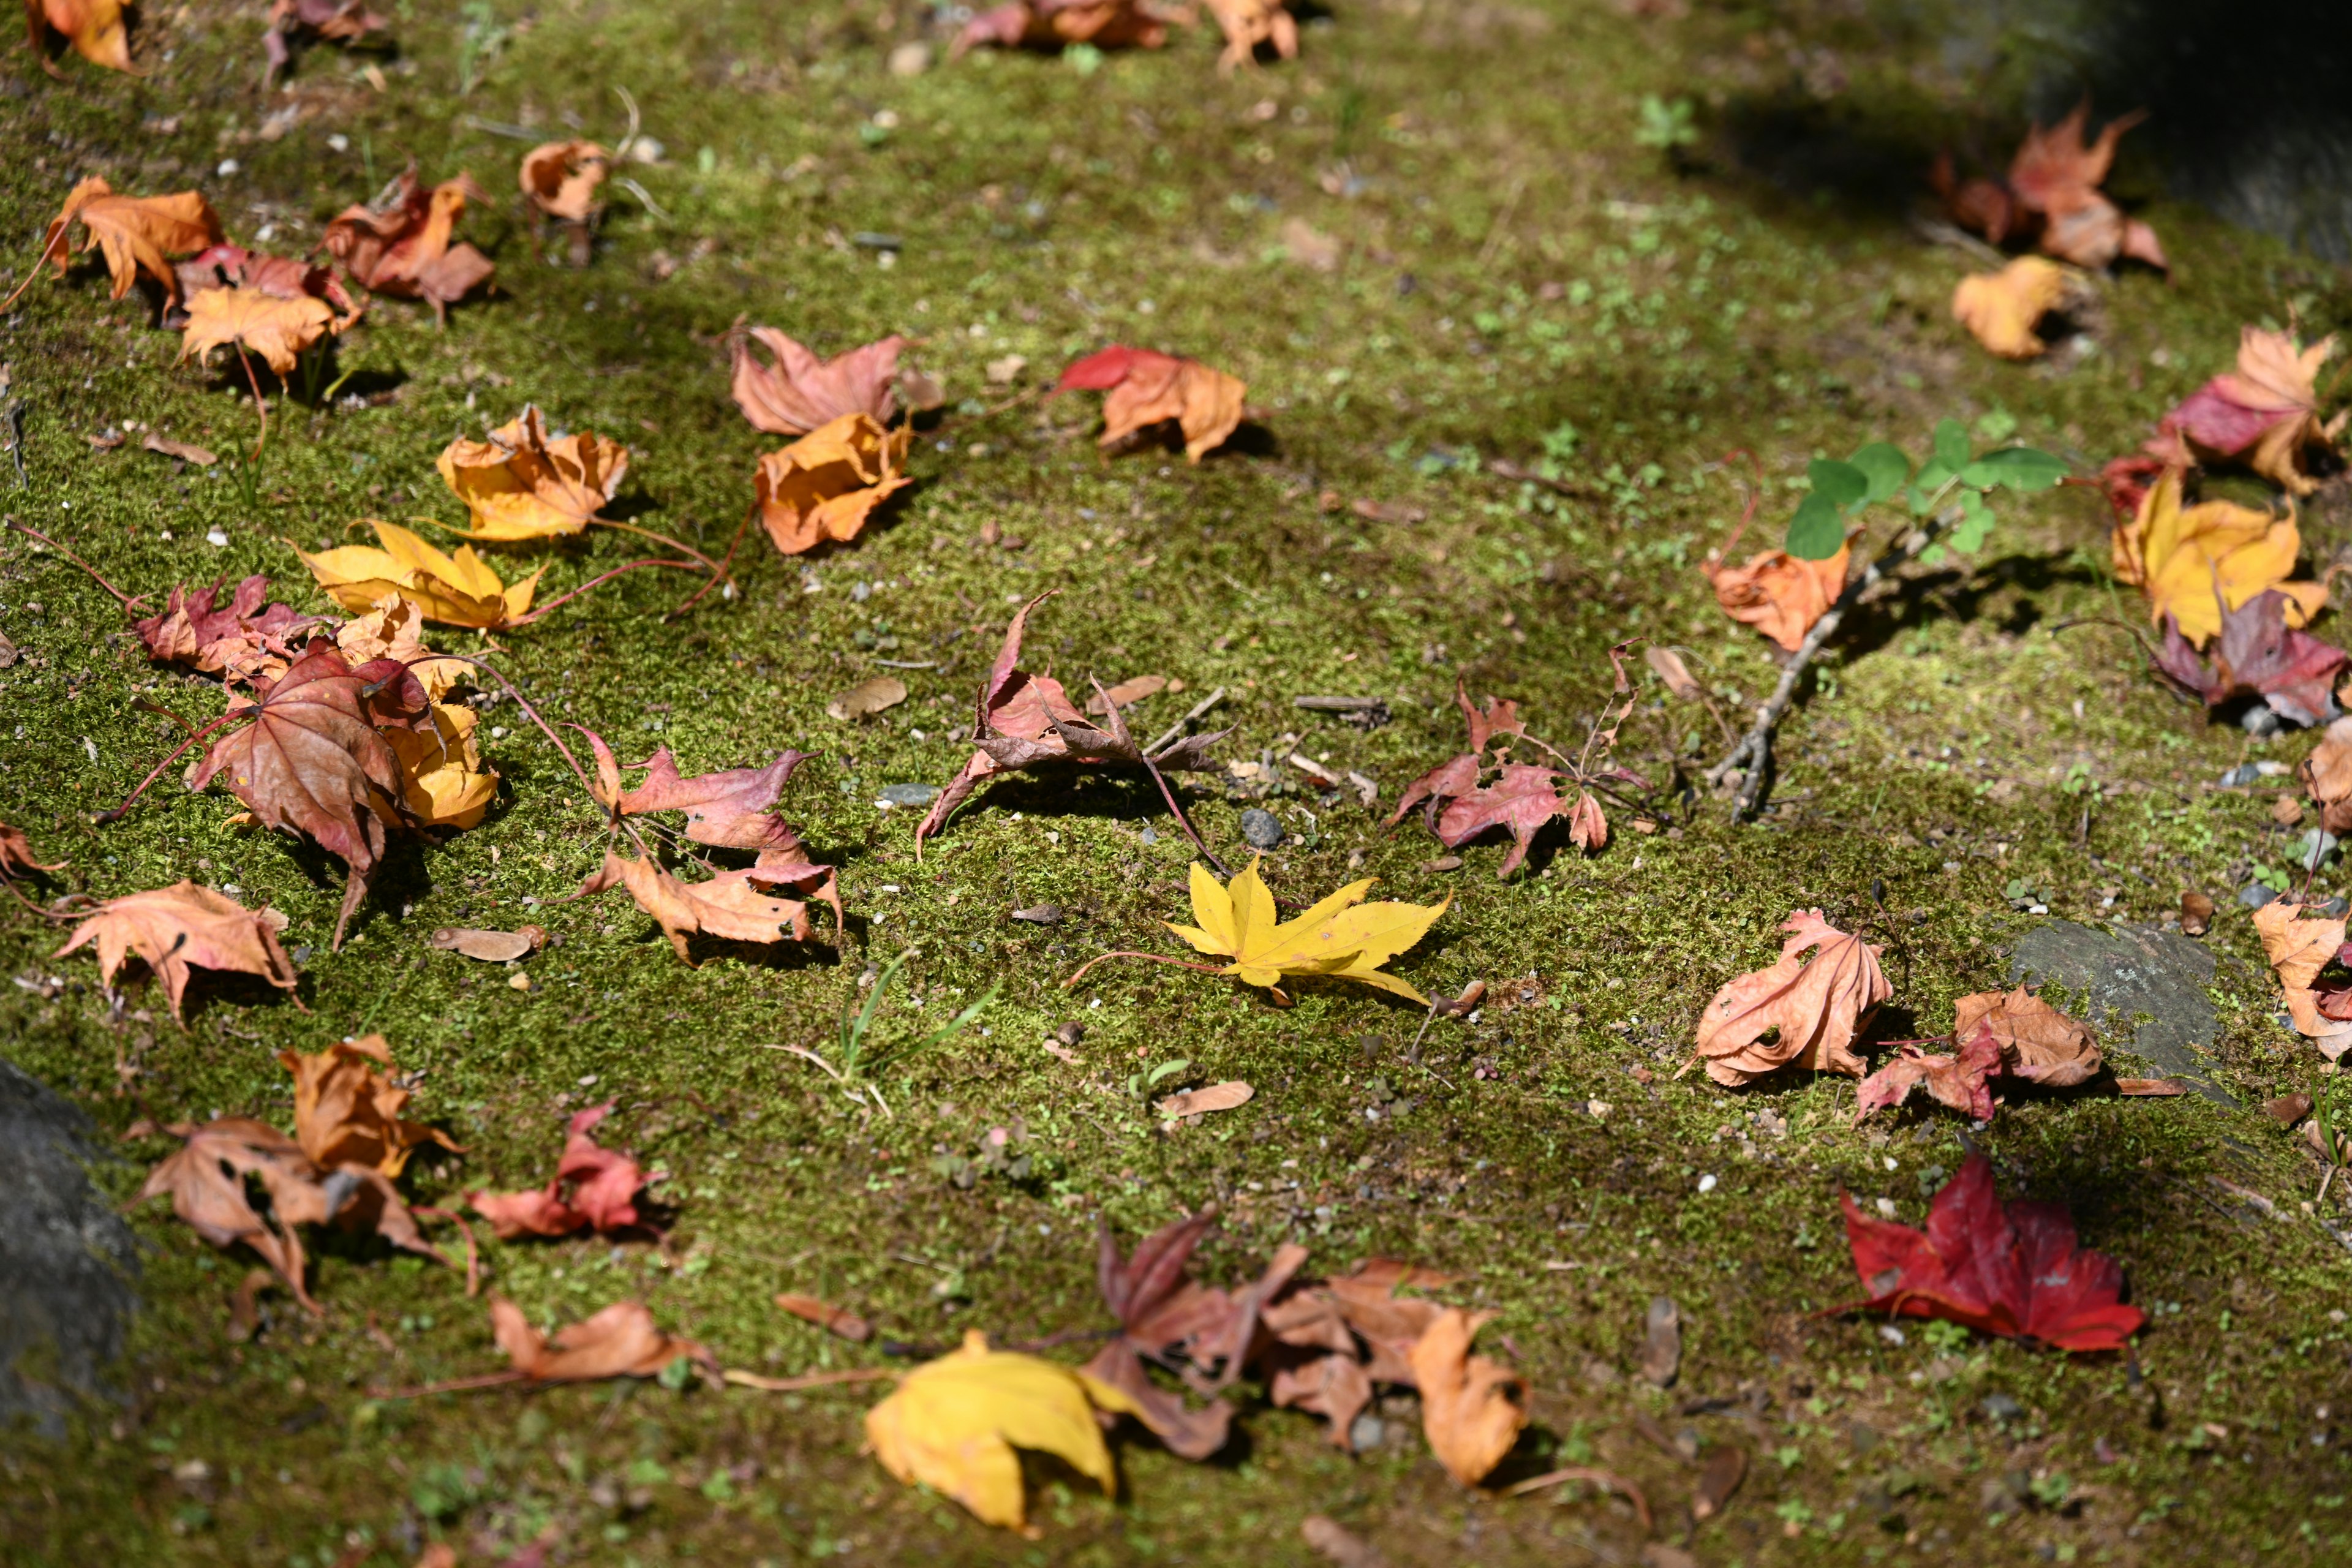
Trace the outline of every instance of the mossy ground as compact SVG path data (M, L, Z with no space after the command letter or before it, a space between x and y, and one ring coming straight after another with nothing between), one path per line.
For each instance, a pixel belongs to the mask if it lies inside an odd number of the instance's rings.
M112 306L88 268L35 285L5 323L29 486L7 492L16 517L54 533L132 592L262 570L310 603L288 541L339 540L350 520L427 513L455 521L431 464L441 447L528 400L633 445L627 511L712 548L737 521L761 439L728 405L718 333L745 311L832 353L894 329L956 402L916 443L918 488L856 546L803 563L753 549L740 598L666 624L661 573L604 588L503 642L502 665L553 717L674 749L689 772L815 752L786 799L852 910L837 948L710 952L690 969L618 898L551 903L596 864L594 810L510 702L486 750L508 782L480 827L402 850L339 953L328 951L341 868L302 845L228 826L228 799L165 782L123 822L93 826L169 747L143 697L194 717L217 710L211 684L152 668L111 601L19 537L0 556L0 628L28 656L1 679L0 815L70 858L68 889L98 897L188 876L291 917L305 1004L226 986L174 1027L152 989L111 1012L86 958L52 962L44 927L10 921L8 1052L110 1131L135 1119L289 1113L276 1052L380 1029L424 1075L419 1109L467 1145L463 1160L419 1162L411 1186L425 1200L549 1167L567 1108L615 1098L610 1137L666 1171L667 1243L488 1248L494 1283L540 1320L571 1320L625 1294L732 1364L781 1373L868 1360L769 1304L793 1288L857 1306L905 1341L1022 1340L1097 1326L1092 1230L1103 1213L1130 1237L1214 1196L1224 1232L1203 1250L1213 1278L1240 1275L1283 1237L1307 1241L1319 1266L1384 1251L1461 1275L1538 1388L1518 1474L1588 1453L1638 1478L1702 1562L2339 1562L2349 1542L2346 1254L2300 1207L2318 1176L2265 1118L2198 1099L2030 1099L1980 1139L2010 1191L2066 1200L2154 1313L2136 1368L1809 1315L1854 1293L1835 1207L1842 1186L1917 1220L1956 1123L1934 1113L1850 1127L1850 1088L1787 1081L1738 1095L1670 1079L1706 996L1757 964L1791 907L1820 904L1840 923L1879 919L1906 1035L1949 1026L1949 999L2006 982L2022 877L2054 914L2157 920L2185 884L2225 895L2283 857L2266 797L2206 786L2249 755L2294 760L2304 743L2203 728L2147 679L2112 616L2100 507L2065 491L2011 509L1992 549L1916 575L1846 641L1781 742L1780 807L1763 825L1704 798L1581 860L1550 841L1498 884L1491 846L1450 877L1420 872L1429 839L1296 791L1273 800L1294 841L1269 866L1277 892L1318 896L1360 858L1395 896L1456 900L1433 938L1397 966L1419 984L1484 979L1527 1003L1440 1025L1364 992L1305 990L1294 1010L1195 974L1106 966L1076 993L1060 979L1110 945L1164 947L1189 855L1145 786L1013 781L989 791L920 862L877 786L951 772L967 704L1012 601L1049 587L1030 647L1064 675L1224 685L1237 757L1297 749L1381 783L1383 795L1452 751L1454 674L1524 701L1538 733L1580 738L1607 679L1603 650L1630 635L1680 645L1736 712L1769 687L1772 666L1715 607L1695 563L1738 516L1727 450L1757 452L1777 482L1878 436L1917 448L1946 415L2096 460L2225 361L2242 321L2352 325L2342 277L2188 209L2148 207L2179 269L2105 291L2095 351L2030 369L1997 363L1948 321L1943 303L1962 263L1919 244L1865 175L1875 150L1981 131L1998 146L2018 123L1902 58L1726 15L1633 23L1598 5L1344 7L1294 65L1220 78L1193 34L1086 69L1038 56L977 57L911 79L887 75L889 43L914 36L911 9L715 4L466 9L510 29L460 99L463 17L446 5L390 5L397 52L302 56L290 88L256 92L259 7L149 7L142 80L67 61L61 83L12 56L4 110L14 152L0 173L13 281L77 177L209 192L236 235L300 249L412 156L428 179L468 168L500 197L467 231L497 258L499 297L456 311L381 303L339 351L348 390L390 400L322 409L279 404L252 505L226 471L87 437L130 419L226 450L249 437L253 410L230 380L175 366L137 300ZM121 1408L95 1408L61 1447L12 1439L0 1538L10 1563L406 1563L427 1537L475 1563L551 1531L560 1562L1299 1562L1298 1519L1325 1511L1376 1538L1393 1562L1631 1561L1640 1537L1622 1503L1470 1497L1412 1437L1349 1458L1316 1422L1259 1405L1217 1463L1174 1462L1147 1441L1122 1447L1117 1500L1045 1477L1034 1542L975 1524L859 1455L858 1390L793 1397L629 1385L373 1400L367 1391L493 1366L485 1315L460 1279L413 1260L323 1247L315 1322L282 1307L249 1344L226 1338L226 1295L245 1268L155 1209ZM1028 382L1106 341L1195 353L1249 382L1251 438L1199 466L1095 453L1088 398L995 407L982 367L1024 356ZM616 192L592 266L535 261L509 172L521 147L482 121L612 138L634 94L667 162L635 173L662 216ZM896 1036L1003 982L973 1034L885 1081L893 1117L855 1108L772 1043L822 1045L867 962L918 944L880 1026ZM2273 1020L2276 994L2242 917L2208 939L2223 953L2221 1077L2248 1103L2316 1080L2316 1058ZM1754 1456L1734 1505L1689 1534L1690 1470L1634 1435L1636 1412ZM427 948L441 925L538 922L562 938L512 990L506 973ZM1128 1079L1187 1058L1173 1083L1248 1079L1248 1106L1201 1126L1159 1127ZM1654 777L1717 749L1712 726L1646 699L1622 755ZM1595 1376L1630 1367L1643 1303L1681 1304L1689 1350L1672 1394ZM1634 145L1642 92L1693 92L1714 134L1688 168ZM1582 495L1554 500L1480 473L1468 453L1530 460L1565 423ZM905 672L913 698L881 721L845 727L824 716L877 654L935 667ZM949 1181L940 1155L1021 1118L1029 1176ZM1304 692L1381 696L1397 715L1367 735L1289 705ZM546 551L548 593L626 560L630 540ZM2347 541L2341 485L2305 510L2315 559ZM1202 782L1191 799L1213 842L1237 845L1235 802ZM1295 218L1345 246L1318 273L1286 257ZM1318 510L1323 491L1426 512L1414 523ZM1827 104L1811 47L1839 48L1843 89ZM1065 1019L1084 1022L1075 1065L1040 1044ZM1075 912L1050 928L1007 920L1050 900ZM1192 699L1164 694L1139 710L1157 727Z

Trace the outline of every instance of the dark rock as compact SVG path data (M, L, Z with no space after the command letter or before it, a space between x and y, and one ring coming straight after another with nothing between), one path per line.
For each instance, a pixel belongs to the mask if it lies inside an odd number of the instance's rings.
M2095 1027L2100 1014L2150 1015L2132 1037L2129 1048L2161 1069L2164 1076L2187 1078L2199 1093L2225 1105L2236 1100L2210 1080L2211 1062L2203 1048L2217 1037L2220 1019L2206 990L2215 976L2216 960L2207 947L2177 933L2127 925L2104 931L2055 920L2025 933L2019 941L2011 970L2013 981L2054 981L2084 999Z
M929 805L940 794L939 787L921 784L903 783L886 785L877 794L877 799L900 807Z
M45 1436L62 1436L72 1394L120 1397L102 1382L103 1372L121 1352L137 1299L132 1286L139 1268L133 1237L108 1198L94 1186L85 1166L107 1154L91 1142L89 1123L79 1110L4 1059L0 1059L0 1434L26 1415Z
M2249 909L2260 909L2275 900L2280 895L2263 882L2254 881L2249 883L2238 891L2238 902Z
M2258 765L2251 762L2232 767L2221 775L2218 781L2219 787L2229 788L2246 786L2257 783L2263 775Z
M1990 1418L1999 1423L2016 1420L2024 1414L2022 1406L2011 1395L1997 1391L1987 1394L1981 1403L1982 1411Z
M1242 812L1240 823L1244 840L1255 849L1269 851L1278 847L1285 841L1286 834L1281 823L1270 813L1261 808L1252 807Z

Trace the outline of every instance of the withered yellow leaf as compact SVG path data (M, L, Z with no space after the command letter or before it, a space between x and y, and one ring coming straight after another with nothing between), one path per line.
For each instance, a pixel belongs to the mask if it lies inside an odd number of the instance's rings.
M349 612L362 612L387 595L398 594L412 602L427 621L488 629L506 626L529 611L539 573L509 587L468 546L460 545L454 554L444 554L409 529L370 519L381 547L342 546L313 553L296 551L323 589Z
M2292 514L2281 516L2224 501L2183 505L2184 470L2172 467L2146 493L2133 521L2116 531L2112 542L2113 564L2119 580L2140 586L2148 597L2151 619L2160 625L2170 615L2185 638L2200 648L2221 632L2223 616L2273 587L2284 595L2286 625L2300 627L2326 603L2327 590L2323 583L2288 581L2300 551L2299 529Z
M389 726L382 731L400 766L404 804L423 826L465 829L478 826L497 792L499 773L482 763L474 733L479 716L468 706L436 702L431 706L432 731Z
M779 552L788 555L803 553L827 541L845 542L856 537L879 502L911 481L902 472L910 436L905 426L888 432L870 416L862 412L844 415L760 460L754 482L761 521Z
M307 294L290 298L272 296L254 289L205 289L190 296L181 360L201 356L216 347L237 346L261 358L272 371L282 376L292 372L300 354L317 343L334 323L334 313L324 300Z
M1200 952L1234 960L1218 973L1232 974L1250 984L1272 988L1286 974L1320 975L1360 982L1424 1005L1426 999L1408 983L1381 971L1381 966L1415 945L1449 905L1450 897L1433 907L1389 901L1358 906L1373 882L1370 878L1344 886L1288 923L1280 922L1272 896L1260 879L1256 860L1225 887L1196 862L1191 869L1191 895L1198 928L1169 922L1167 928Z
M984 1522L1017 1529L1025 1521L1025 1502L1016 1447L1052 1454L1114 1494L1116 1469L1095 1417L1096 1409L1137 1415L1129 1396L1086 1373L1031 1355L992 1350L977 1330L968 1331L960 1349L916 1369L865 1416L867 1436L880 1463L901 1482L926 1484L960 1502Z
M2034 330L2037 321L2064 302L2070 288L2063 268L2040 257L2023 257L1997 272L1967 276L1956 288L1951 305L1952 315L1991 353L2012 360L2034 359L2046 352L2047 345Z
M415 604L395 592L374 602L368 613L345 622L335 633L338 646L353 668L382 658L401 662L421 685L427 698L436 703L468 677L468 666L464 660L434 657L420 637L422 613Z
M585 432L551 437L537 406L528 405L517 418L489 433L485 440L457 439L436 459L437 470L471 513L471 538L498 542L517 542L579 533L614 496L630 468L627 447Z

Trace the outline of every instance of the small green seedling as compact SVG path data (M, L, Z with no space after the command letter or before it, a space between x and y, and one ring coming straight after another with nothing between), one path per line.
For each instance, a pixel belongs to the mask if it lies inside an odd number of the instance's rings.
M1637 144L1672 154L1696 143L1699 140L1692 100L1681 97L1668 101L1653 93L1642 98L1634 139Z
M920 1037L883 1045L872 1038L875 1016L894 976L920 949L911 946L890 959L877 973L861 1008L853 997L844 1003L839 1023L835 1062L804 1047L774 1045L767 1047L802 1057L828 1073L854 1102L873 1104L888 1115L892 1114L875 1080L883 1071L941 1046L972 1022L998 996L1002 981L941 1026Z
M1986 498L1998 491L2031 492L2053 488L2069 471L2063 460L2033 448L2015 445L1979 454L1974 451L1969 431L1958 420L1947 418L1936 426L1932 456L1915 473L1908 455L1889 442L1865 444L1844 461L1814 458L1809 468L1810 491L1790 521L1785 546L1790 554L1805 560L1830 560L1845 545L1850 528L1865 508L1899 501L1916 521L1936 519L1949 529L1943 543L1928 545L1919 558L1934 565L1946 547L1966 556L1981 549L1996 520ZM1945 516L1947 507L1957 507L1957 515Z

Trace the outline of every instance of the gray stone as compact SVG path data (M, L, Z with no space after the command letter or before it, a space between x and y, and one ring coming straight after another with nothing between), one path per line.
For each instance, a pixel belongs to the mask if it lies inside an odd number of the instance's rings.
M2260 909L2275 900L2279 896L2276 891L2260 881L2252 881L2239 890L2238 900L2242 905L2249 909Z
M1244 837L1253 847L1264 851L1269 851L1280 846L1285 840L1285 830L1277 818L1263 808L1252 807L1242 812L1240 825Z
M1988 1417L1997 1422L2014 1421L2025 1413L2018 1401L2007 1394L1996 1391L1986 1395L1981 1404L1982 1410Z
M886 785L878 793L877 798L896 807L924 805L929 804L940 793L939 787L922 784L902 783Z
M103 1383L103 1372L121 1352L136 1300L133 1284L138 1269L134 1239L110 1201L92 1183L85 1166L106 1154L91 1142L89 1121L78 1109L5 1060L0 1059L0 1435L26 1416L44 1436L62 1436L72 1394L118 1398Z
M1377 1450L1386 1436L1386 1425L1379 1415L1367 1412L1358 1415L1352 1423L1349 1433L1350 1443L1357 1451Z
M2150 1016L2133 1034L2129 1048L2169 1076L2184 1077L2197 1091L2226 1106L2237 1101L2210 1079L2211 1061L2205 1049L2218 1035L2219 1016L2206 992L2216 973L2216 959L2205 946L2179 933L2127 925L2105 931L2055 920L2025 933L2019 942L2011 970L2013 981L2054 981L2084 999L2095 1027L2105 1013Z

